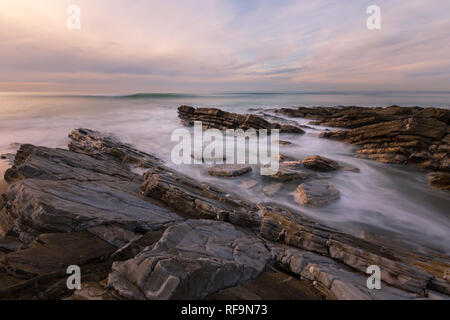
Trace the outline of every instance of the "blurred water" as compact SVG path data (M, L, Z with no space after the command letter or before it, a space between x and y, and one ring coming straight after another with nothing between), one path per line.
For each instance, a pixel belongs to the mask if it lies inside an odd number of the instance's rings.
M426 174L412 169L354 158L352 151L354 147L343 143L317 138L319 130L307 129L304 135L281 135L281 139L293 142L292 146L281 146L281 153L300 159L308 155L319 154L359 168L361 173L343 172L327 174L328 178L341 192L341 199L325 208L315 209L301 208L295 201L291 190L273 198L265 197L258 187L250 190L241 187L239 178L227 179L210 177L203 166L173 165L170 160L171 147L176 143L169 141L173 130L182 127L177 117L176 108L182 104L197 106L211 106L241 113L247 112L249 108L262 108L325 105L331 106L336 105L385 106L393 104L412 106L418 105L450 108L450 93L327 93L264 93L227 93L204 95L143 94L123 97L50 95L14 94L0 94L0 153L13 151L9 144L14 142L66 148L67 144L67 134L74 128L83 127L113 133L120 139L161 158L168 164L202 181L210 181L239 192L251 201L275 201L299 210L323 222L359 236L363 233L374 233L390 239L400 238L450 253L450 198L448 194L430 189L426 184ZM303 123L307 121L300 119L291 119ZM286 187L293 191L296 185ZM260 179L254 171L253 178Z

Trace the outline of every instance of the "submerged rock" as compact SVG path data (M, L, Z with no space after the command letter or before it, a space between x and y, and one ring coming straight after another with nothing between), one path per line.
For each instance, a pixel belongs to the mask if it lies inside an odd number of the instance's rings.
M273 196L279 192L282 186L282 184L280 183L274 183L276 184L271 184L266 186L262 188L262 191L265 195L270 197Z
M450 191L450 173L442 172L433 172L428 175L428 184L434 188L441 190Z
M303 159L302 163L306 168L319 171L333 171L338 169L339 168L339 164L335 161L318 155L312 155L314 156L309 156Z
M143 251L134 258L122 263L116 263L113 268L113 272L108 276L108 285L112 287L124 297L134 299L203 299L207 295L257 277L261 274L270 258L270 254L261 240L227 223L207 220L190 220L167 229L162 238L154 246Z
M301 184L297 187L296 192L298 202L302 205L315 208L325 206L334 201L335 200L339 199L340 195L339 191L328 181L316 181L306 182Z
M257 186L259 183L258 181L253 179L250 179L246 178L248 179L243 179L240 185L246 189L251 189Z
M208 169L208 171L209 175L223 177L230 177L239 176L247 173L251 171L253 171L252 170L251 166L247 165L231 164L219 164L221 165L216 165L211 168Z

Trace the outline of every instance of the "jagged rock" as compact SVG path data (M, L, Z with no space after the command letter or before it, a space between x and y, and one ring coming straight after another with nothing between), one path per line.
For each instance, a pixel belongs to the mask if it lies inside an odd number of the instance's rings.
M70 141L68 146L69 150L79 153L86 154L96 158L107 160L113 159L125 163L144 168L162 163L161 160L154 156L136 149L130 145L122 142L112 135L104 134L100 132L84 128L80 128L72 131L69 135Z
M335 161L318 155L312 155L314 156L309 156L303 159L302 163L306 168L319 171L331 171L336 170L339 168L339 164Z
M138 299L202 299L209 294L231 286L235 286L245 281L255 278L261 274L270 258L270 254L261 240L225 222L206 220L189 220L167 229L162 237L154 246L143 251L134 258L122 263L116 263L113 268L113 272L108 276L108 285L115 289L121 295L127 298Z
M274 183L276 184L271 184L266 186L262 188L262 192L267 196L271 197L278 193L282 186L282 184L280 183Z
M276 112L295 117L302 117L316 120L313 124L326 126L346 128L352 130L326 131L321 133L320 137L334 139L355 144L361 147L357 152L358 157L369 159L385 163L404 164L413 165L427 170L436 171L450 172L450 159L449 155L450 145L450 110L446 109L392 106L387 108L337 107L327 107L309 108L301 107L297 109L281 109Z
M375 265L380 266L382 281L392 286L415 294L426 295L428 288L447 294L450 287L450 283L434 275L439 273L442 278L442 267L449 268L450 264L448 257L440 258L437 254L427 257L396 247L382 246L342 233L318 223L298 212L292 211L271 203L264 203L259 205L263 216L260 233L264 238L274 242L281 242L287 245L329 257L360 272L365 273L368 266Z
M419 254L391 244L381 245L344 234L322 225L300 213L272 204L255 205L230 192L199 182L163 165L160 161L114 139L94 131L84 129L72 131L70 144L77 153L65 150L22 146L9 173L10 189L0 203L0 237L11 237L24 244L15 251L0 249L6 264L0 270L0 297L44 299L67 297L74 292L68 292L65 281L67 275L60 265L55 272L48 272L62 247L77 246L75 238L82 234L83 239L95 239L83 242L86 249L93 243L92 254L100 243L108 248L107 254L83 260L83 282L99 282L109 274L110 284L124 297L151 298L165 296L187 298L201 297L229 287L239 287L249 280L258 277L265 268L271 268L275 257L266 249L278 242L322 256L336 264L336 268L326 261L307 259L316 271L301 270L302 280L322 283L322 277L333 277L332 285L326 289L336 297L373 298L347 284L350 275L357 276L365 272L368 265L380 265L383 285L388 284L401 290L407 299L410 292L425 297L449 297L450 287L444 271L450 268L449 257L435 253ZM58 250L50 250L43 233L53 232L55 236L67 230L65 236L75 237L72 244L65 246L63 240ZM130 167L137 165L148 168L144 178L131 172ZM32 261L30 252L35 255L54 254L41 264L39 259ZM26 203L51 203L53 207L43 206L38 210ZM198 291L183 291L189 283L194 283ZM188 218L207 218L211 221L193 220L184 221L178 215ZM126 213L118 204L132 202ZM124 264L117 263L111 273L112 262L127 260ZM249 227L246 231L231 224ZM183 281L178 282L169 276L174 275ZM159 280L147 282L148 276ZM334 272L344 268L348 273ZM214 274L214 281L206 282ZM133 161L128 161L128 150ZM58 198L65 189L64 198ZM133 272L138 269L149 273ZM158 223L159 218L168 222ZM280 264L284 259L274 261ZM230 222L212 221L216 219ZM299 168L298 164L289 167ZM264 244L261 237L268 241Z
M429 185L436 189L450 191L450 173L442 172L433 172L428 175L428 181Z
M283 246L272 246L272 252L277 262L287 270L301 277L315 283L321 290L327 292L330 298L342 300L359 300L363 299L370 300L394 300L417 299L422 297L417 294L409 293L393 287L383 284L380 290L372 290L368 289L366 284L367 276L353 272L353 270L329 258L317 254Z
M253 171L252 170L251 166L247 165L233 164L219 164L221 165L216 165L211 168L208 169L208 171L209 175L223 177L230 177L239 176L247 173L251 171Z
M222 130L231 129L242 129L244 130L253 129L257 130L262 129L278 129L283 133L297 133L301 134L305 132L297 125L285 123L269 122L262 117L254 114L242 114L232 113L213 108L195 108L188 106L180 106L178 109L178 115L184 124L190 126L196 121L201 121L203 126L205 129L214 128Z
M302 205L315 208L324 206L334 201L335 200L339 199L340 195L339 191L329 182L325 181L311 181L300 184L297 188L296 193L298 202Z
M151 198L159 200L163 202L168 206L178 211L182 212L189 217L227 221L244 226L254 226L259 224L258 208L253 204L242 199L236 195L207 184L203 184L179 172L164 166L158 166L148 170L144 176L145 181L142 185L143 194Z
M6 172L5 177L10 183L14 182L3 196L4 213L0 219L1 234L6 234L10 231L21 232L26 221L26 226L40 232L69 232L82 230L102 225L115 223L131 231L136 230L143 230L147 231L160 229L182 219L174 213L139 195L139 188L142 178L115 161L95 159L89 156L60 149L52 149L27 145L22 145L16 156L15 165Z

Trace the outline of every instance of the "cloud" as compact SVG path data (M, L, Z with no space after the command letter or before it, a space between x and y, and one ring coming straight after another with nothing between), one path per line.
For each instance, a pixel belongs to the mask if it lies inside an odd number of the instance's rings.
M157 91L163 88L178 91L185 89L219 90L223 87L241 89L258 87L262 90L273 88L298 89L411 89L448 90L450 85L450 44L449 40L450 21L446 16L450 10L450 3L446 0L379 0L382 14L382 31L369 31L366 27L366 9L372 1L338 1L324 0L312 1L286 0L278 1L198 0L189 2L172 0L160 1L79 0L75 1L57 0L28 1L22 0L3 0L0 4L0 67L0 90L11 90L17 82L17 90L41 87L47 91L67 89L80 90L100 90ZM72 3L79 5L82 11L82 28L78 32L66 29L66 7Z

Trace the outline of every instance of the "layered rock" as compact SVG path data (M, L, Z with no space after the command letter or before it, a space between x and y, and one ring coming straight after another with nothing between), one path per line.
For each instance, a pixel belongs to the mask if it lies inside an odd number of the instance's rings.
M339 167L338 163L336 161L317 155L312 155L314 156L309 156L303 159L302 163L306 168L319 171L333 171L338 169Z
M271 204L255 204L225 190L198 181L165 166L155 158L98 132L82 129L71 132L71 151L23 145L17 155L14 166L8 173L9 189L0 203L0 225L3 233L0 237L0 298L62 298L70 294L65 284L67 264L79 263L83 273L83 283L89 283L92 293L85 289L73 298L88 299L132 298L143 299L201 299L228 288L235 293L256 283L260 297L268 296L260 282L266 270L276 268L280 272L287 271L331 298L386 298L449 297L450 287L444 272L450 268L449 258L432 252L420 255L406 249L367 241L339 232L308 218L302 213ZM382 272L382 292L373 294L365 289L366 269L370 265L379 265ZM130 167L136 164L149 169L143 178L131 172ZM317 292L305 289L304 293L316 297ZM108 276L109 289L100 284ZM295 290L299 290L302 286L296 281ZM274 287L274 282L262 282Z
M113 271L108 278L108 284L114 288L122 296L132 299L203 299L207 295L257 277L261 274L271 257L263 242L250 233L242 231L228 223L218 221L202 220L190 220L167 229L163 236L154 247L146 249L132 259L122 263L116 263L113 267Z
M12 184L3 196L3 209L0 221L0 235L16 234L22 237L32 239L34 234L45 232L69 232L85 230L96 226L116 224L131 231L149 231L164 228L173 223L182 219L172 211L163 208L154 202L142 198L138 191L143 179L115 161L99 160L89 156L60 149L52 149L27 145L22 145L16 156L15 165L5 173L5 179Z
M257 130L262 129L278 129L283 133L296 133L301 134L305 132L297 125L292 123L269 121L258 115L252 114L240 114L228 112L215 108L195 108L188 106L180 106L178 109L178 115L179 117L185 125L189 126L193 125L195 121L201 121L203 126L205 129L214 128L222 130L231 129L242 129L244 130L253 129Z
M338 140L358 145L360 149L356 151L359 157L387 163L414 165L427 170L436 171L450 172L450 161L449 157L450 145L450 135L449 131L450 119L450 110L431 108L422 108L416 107L412 108L393 106L386 108L373 108L351 107L326 108L324 107L314 108L282 109L277 112L294 117L300 117L314 119L312 124L350 129L352 130L327 131L322 133L320 137Z
M334 201L339 199L340 195L339 191L329 182L319 180L317 181L306 182L299 185L296 190L297 200L300 204L309 207L315 208L325 206Z

